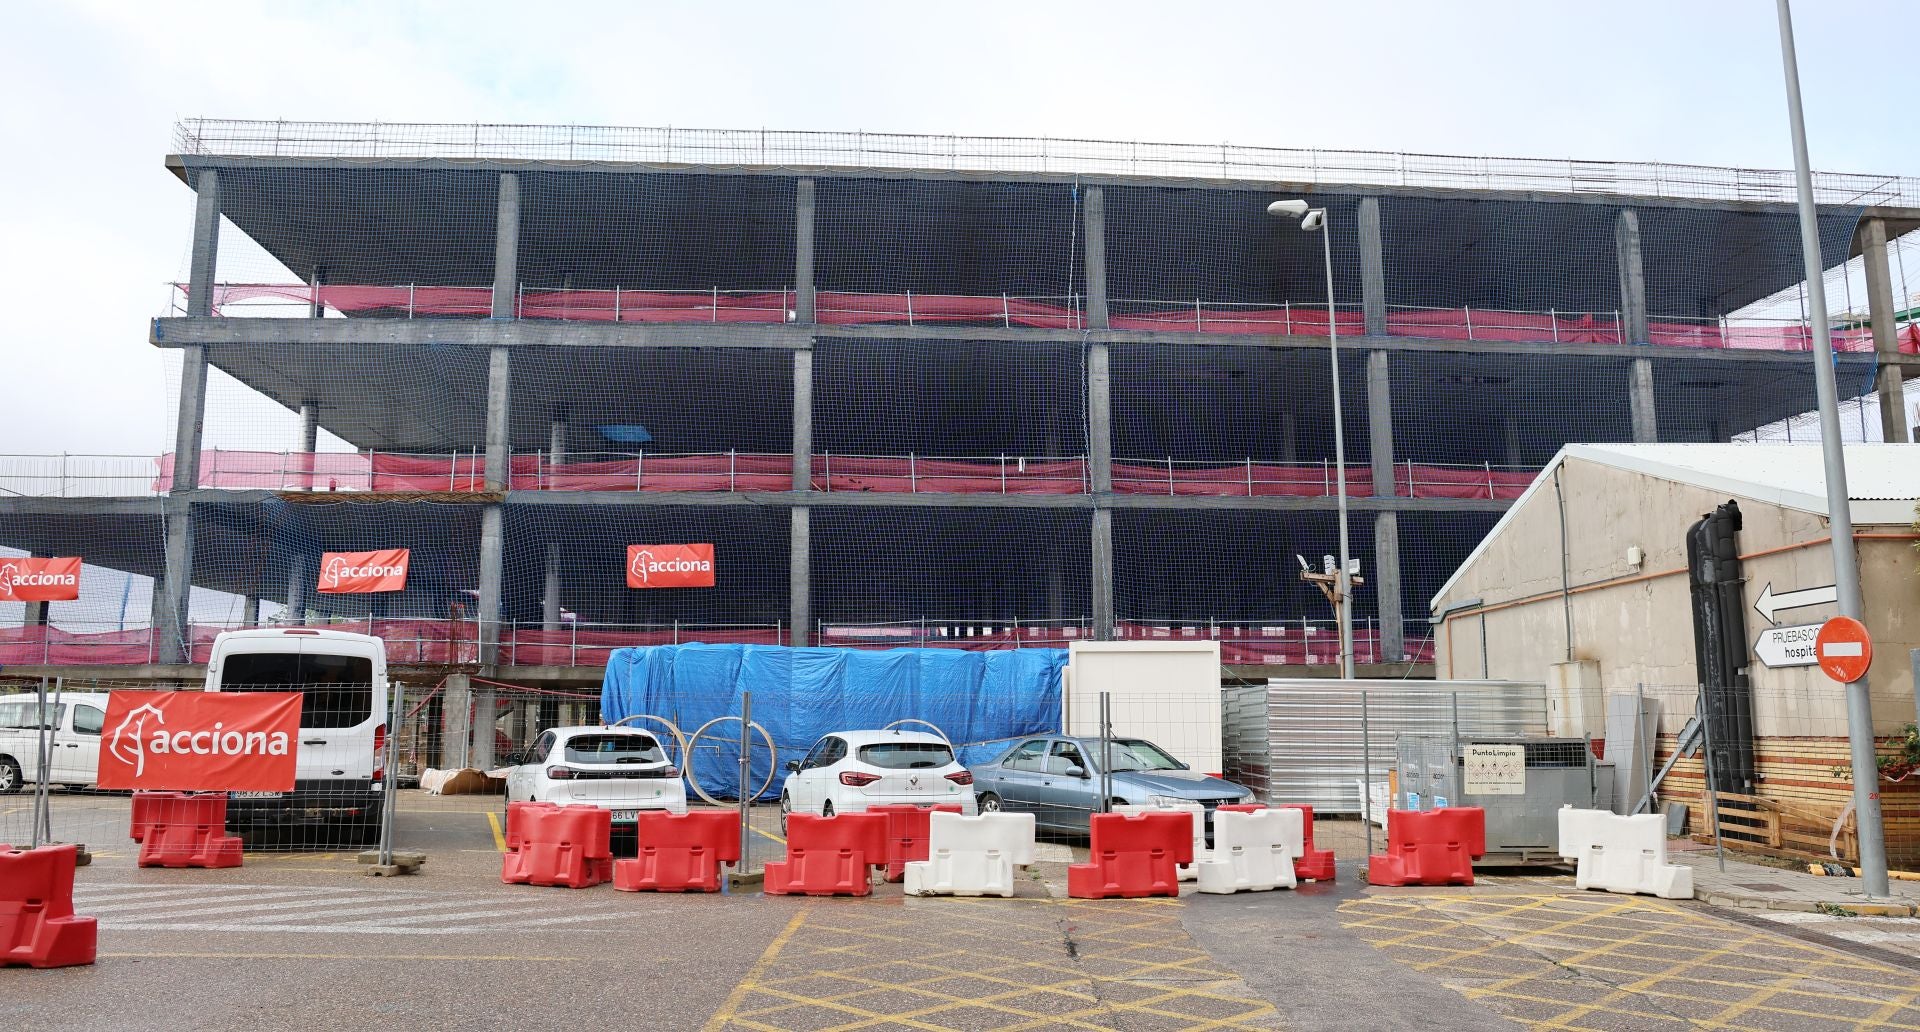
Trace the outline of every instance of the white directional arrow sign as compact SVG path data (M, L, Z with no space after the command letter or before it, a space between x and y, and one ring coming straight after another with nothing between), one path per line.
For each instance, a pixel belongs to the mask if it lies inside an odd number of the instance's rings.
M1775 613L1779 611L1823 604L1831 604L1837 602L1837 589L1834 584L1779 593L1773 593L1770 582L1764 586L1755 606L1756 611L1770 622L1777 624Z
M1757 658L1768 668L1818 665L1819 659L1815 645L1820 624L1773 627L1764 630L1752 646Z

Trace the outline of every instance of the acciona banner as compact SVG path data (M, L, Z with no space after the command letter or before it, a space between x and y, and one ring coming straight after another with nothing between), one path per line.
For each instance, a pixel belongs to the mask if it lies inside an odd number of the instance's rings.
M192 791L289 791L293 790L303 695L297 692L214 692L185 690L177 691L114 691L110 695L100 748L97 786L102 789Z
M78 598L82 559L78 557L46 558L0 557L0 601L40 602L73 600Z
M682 544L629 545L627 560L627 587L636 589L710 587L715 586L714 546L710 543Z
M405 586L411 550L404 548L364 552L328 552L323 555L319 566L318 591L322 593L354 594L402 591Z

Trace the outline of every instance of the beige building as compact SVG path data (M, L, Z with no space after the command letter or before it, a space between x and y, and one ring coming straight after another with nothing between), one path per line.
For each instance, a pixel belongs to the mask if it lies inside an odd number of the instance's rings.
M1744 520L1736 541L1743 565L1759 796L1837 816L1851 788L1834 768L1847 765L1844 690L1793 650L1811 631L1773 630L1761 607L1823 599L1834 578L1821 450L1817 445L1567 445L1432 599L1438 677L1556 681L1590 697L1565 703L1586 726L1567 729L1604 733L1605 694L1641 691L1659 703L1662 761L1678 728L1693 712L1697 678L1685 535L1692 524L1728 500L1737 501ZM1920 445L1870 444L1845 447L1866 625L1875 644L1870 674L1876 733L1888 742L1917 716L1911 649L1920 648L1920 553L1916 553L1915 507L1920 495ZM1920 856L1920 774L1884 787L1891 854ZM1772 619L1786 628L1813 626L1838 612L1830 601L1773 610ZM1663 795L1678 799L1699 791L1700 770L1683 760Z

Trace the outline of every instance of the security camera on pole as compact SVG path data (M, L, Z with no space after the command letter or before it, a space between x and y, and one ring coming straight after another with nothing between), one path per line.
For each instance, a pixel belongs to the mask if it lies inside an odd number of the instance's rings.
M1352 624L1352 586L1357 582L1350 553L1348 525L1348 501L1337 333L1330 237L1326 208L1312 208L1303 198L1274 201L1266 209L1271 216L1299 219L1301 231L1321 231L1327 292L1327 308L1332 382L1333 428L1335 451L1339 552L1337 568L1322 575L1304 571L1302 579L1317 582L1335 608L1338 622L1342 678L1355 678L1354 646ZM1322 582L1331 579L1331 585Z

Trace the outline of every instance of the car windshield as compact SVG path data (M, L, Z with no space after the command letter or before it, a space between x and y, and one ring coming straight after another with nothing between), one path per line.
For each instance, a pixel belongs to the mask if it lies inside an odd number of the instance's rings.
M1170 770L1184 769L1181 763L1152 743L1137 739L1116 739L1111 742L1111 770L1116 772ZM1098 751L1100 747L1096 742L1093 747Z
M642 764L664 762L665 756L657 741L650 736L634 734L588 734L574 736L564 743L564 758L566 762L588 764Z
M901 741L861 746L858 751L859 762L886 769L919 769L941 767L953 763L952 749L944 743Z

